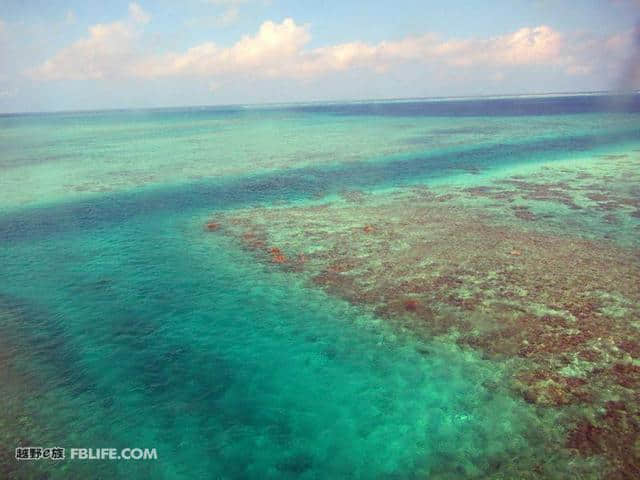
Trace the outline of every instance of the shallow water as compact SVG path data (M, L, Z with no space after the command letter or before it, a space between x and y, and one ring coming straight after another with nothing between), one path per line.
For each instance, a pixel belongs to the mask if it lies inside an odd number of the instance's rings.
M488 379L499 380L500 373L476 357L438 344L431 345L398 335L358 309L290 281L284 274L258 267L233 248L210 238L202 239L200 226L185 219L151 217L137 224L57 240L39 248L13 249L3 259L4 270L13 276L5 295L35 299L38 311L25 311L22 325L4 325L16 333L28 332L31 322L38 324L38 336L58 338L52 345L35 340L27 343L20 354L57 367L65 392L83 405L56 436L58 443L77 431L84 445L103 445L104 439L83 433L88 416L109 421L110 444L156 446L160 456L157 468L166 475L203 476L207 472L228 477L339 476L412 475L453 456L451 468L481 471L493 455L512 455L527 445L526 430L533 417L523 403L486 390L481 383Z
M39 469L58 479L91 471L108 478L438 478L487 476L499 465L551 454L541 439L551 442L563 429L547 430L554 414L541 412L500 387L505 372L499 364L439 339L423 339L386 323L367 309L330 296L295 276L257 260L228 238L206 232L202 225L212 210L228 212L256 204L302 203L349 189L378 190L424 182L469 184L498 174L499 170L625 147L640 142L639 113L602 111L584 113L568 100L563 111L525 116L496 111L481 119L461 110L459 118L376 108L371 111L308 109L121 112L3 117L1 141L0 322L5 413L2 443L10 450L27 441L36 446L157 448L157 462L64 462L24 466L0 456L8 478L36 477Z

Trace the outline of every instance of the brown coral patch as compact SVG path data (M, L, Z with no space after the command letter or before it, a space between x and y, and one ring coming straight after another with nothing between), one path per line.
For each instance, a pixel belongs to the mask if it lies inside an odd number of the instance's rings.
M631 357L636 358L640 358L640 344L638 341L627 339L623 339L618 342L618 347L622 350L628 353Z
M628 158L628 154L608 154L604 155L598 155L599 158L606 160L617 160L624 159Z
M640 387L640 367L630 363L615 363L611 369L611 371L617 383L625 388L634 389Z
M587 384L586 380L580 378L563 376L550 371L540 370L526 371L516 376L516 388L529 403L548 406L561 406L576 403L586 402L591 400L591 396L583 387Z
M610 479L623 480L640 478L640 451L637 446L640 438L640 424L638 420L638 402L631 403L620 401L608 401L605 405L604 413L597 416L594 421L581 420L570 431L567 437L566 447L578 454L584 456L603 455L607 458L612 459L610 469L605 478Z
M572 196L566 192L573 189L566 182L559 182L537 183L512 178L498 182L516 187L521 193L522 198L528 200L555 202L563 204L573 209L580 209L581 207L575 203Z
M531 212L529 208L524 206L513 206L512 209L514 212L514 214L517 218L528 221L533 221L537 219L536 215L532 212Z
M264 249L266 245L266 241L264 236L252 231L242 233L242 241L245 247L251 250L259 250Z
M590 456L596 454L601 453L605 450L602 446L604 434L604 429L597 427L586 421L580 423L572 430L568 434L566 445L569 449L575 450L582 455Z
M588 199L598 202L604 201L608 201L610 199L608 195L600 193L591 193L586 195Z
M578 354L579 358L586 361L591 362L595 362L599 361L602 357L602 354L596 350L590 349L584 349L586 350L581 350Z
M327 267L327 271L333 273L339 273L346 272L351 270L355 267L355 263L346 261L339 261L331 264Z
M365 192L357 190L352 190L348 191L340 191L340 195L345 201L353 203L361 203L365 200L367 195Z

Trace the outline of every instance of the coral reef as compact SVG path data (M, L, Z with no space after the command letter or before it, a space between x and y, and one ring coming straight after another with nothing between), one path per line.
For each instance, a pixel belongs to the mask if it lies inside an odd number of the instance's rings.
M566 450L578 456L604 459L609 478L637 478L640 450L638 443L640 372L640 243L638 239L640 200L638 155L617 155L595 159L591 169L547 167L524 177L514 176L456 189L414 186L383 195L363 195L329 204L235 210L224 232L280 267L302 273L309 282L351 302L370 309L393 324L426 336L435 336L481 352L490 361L499 362L512 372L507 388L527 402L545 409L556 409L567 431Z

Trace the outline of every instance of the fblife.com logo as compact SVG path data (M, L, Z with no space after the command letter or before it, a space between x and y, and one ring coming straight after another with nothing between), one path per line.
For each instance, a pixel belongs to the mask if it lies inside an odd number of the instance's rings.
M63 460L67 459L72 460L157 460L157 450L154 448L125 448L121 449L113 448L69 448L69 454L67 458L66 453L66 449L62 447L18 447L15 451L15 458L18 460L38 460L42 459L57 460Z

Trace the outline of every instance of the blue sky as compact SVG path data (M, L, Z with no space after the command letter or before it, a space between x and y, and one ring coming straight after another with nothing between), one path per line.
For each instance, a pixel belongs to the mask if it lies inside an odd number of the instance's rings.
M6 0L0 4L0 112L197 105L426 96L471 95L638 88L637 22L640 16L640 0L582 0L442 1L342 1L232 0L82 1Z

